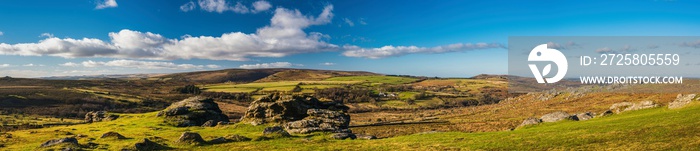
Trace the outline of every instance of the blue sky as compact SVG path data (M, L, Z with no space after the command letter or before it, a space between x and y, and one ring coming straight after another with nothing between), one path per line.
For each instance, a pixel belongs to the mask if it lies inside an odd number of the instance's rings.
M140 73L164 73L233 68L254 68L277 67L369 71L379 73L450 77L467 77L482 73L507 74L507 42L509 36L699 36L700 12L696 10L699 2L642 0L618 1L449 1L376 1L367 0L337 1L285 0L158 0L148 1L126 0L83 0L53 1L7 0L0 7L0 76L30 77Z

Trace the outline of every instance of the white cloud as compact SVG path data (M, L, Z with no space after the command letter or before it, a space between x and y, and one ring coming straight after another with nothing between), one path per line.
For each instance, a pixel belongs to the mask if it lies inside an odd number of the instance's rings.
M204 65L182 64L177 64L170 62L148 61L126 60L114 60L105 62L99 61L91 61L93 60L84 61L80 64L69 62L60 65L63 66L67 66L76 67L80 66L85 67L122 67L127 68L148 69L178 69L182 70L187 69L192 69L213 68L217 68L220 66L211 64L209 65Z
M196 7L194 2L190 1L190 2L184 4L180 6L180 10L184 12L187 12L195 9L195 7Z
M239 66L239 68L248 69L268 68L287 68L292 66L294 64L287 62L276 62L272 63L266 63L250 64L246 64ZM297 66L299 66L298 64Z
M198 3L201 9L202 9L209 12L215 12L222 13L230 9L229 6L228 2L227 2L224 0L198 0Z
M43 56L57 56L66 58L87 57L121 58L162 60L189 59L229 60L238 61L246 60L250 57L282 57L293 54L338 50L338 46L322 41L329 36L318 33L308 34L302 30L313 25L329 24L333 16L333 5L327 5L319 16L304 16L297 10L291 10L283 8L276 9L270 25L259 28L255 33L248 34L237 32L225 33L218 37L210 36L184 36L180 39L169 39L159 34L148 32L142 32L125 29L118 32L108 33L112 42L107 42L93 38L86 38L78 39L49 37L36 43L26 43L12 44L0 43L0 55Z
M504 46L500 44L496 43L479 43L473 44L469 43L465 44L461 43L452 44L443 46L429 47L405 46L385 46L378 48L362 48L357 46L349 45L344 46L345 52L343 52L343 56L354 57L361 57L365 58L376 59L396 56L400 56L408 54L421 53L441 53L454 52L475 50L484 49L500 48L504 48Z
M367 23L364 18L360 18L359 21L359 23L363 25L367 25Z
M348 24L348 25L352 27L353 26L355 25L354 22L347 18L343 18L343 21Z
M222 67L218 65L209 64L211 65L206 65L207 68L213 68L211 69L220 68Z
M252 5L254 9L251 11L254 13L265 11L269 10L272 6L270 3L264 0L259 0L261 1L257 1L252 4Z
M54 36L54 35L50 33L43 33L38 37L42 37L53 38Z
M10 67L12 65L8 64L0 64L0 68Z
M321 63L321 65L330 66L336 65L334 64L336 63L326 62L325 63Z
M222 13L227 11L231 11L242 14L253 13L257 13L269 10L273 6L269 2L262 0L252 3L252 9L240 2L236 2L235 6L231 6L231 4L225 0L198 0L197 5L203 10L209 12L213 12ZM180 7L181 10L185 12L195 9L194 2L188 2Z
M97 7L96 5L95 9L101 9L108 8L117 7L118 5L116 1L117 0L106 0L102 1L98 1L97 3Z
M21 66L29 67L40 66L45 66L42 64L35 64L31 63L29 64L25 64Z
M3 36L4 34L1 30L0 32L0 36Z
M70 62L66 62L68 63L59 64L59 66L72 67L77 67L81 65L76 63Z

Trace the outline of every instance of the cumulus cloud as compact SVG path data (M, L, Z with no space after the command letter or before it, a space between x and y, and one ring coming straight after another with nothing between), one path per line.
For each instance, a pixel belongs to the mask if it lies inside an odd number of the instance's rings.
M1 30L0 32L0 36L3 36L4 34Z
M194 2L192 1L189 2L184 4L180 6L180 10L184 12L187 12L195 9L195 7L196 7Z
M182 70L187 69L192 69L213 68L218 68L221 66L215 65L204 65L182 64L177 64L170 62L148 61L126 60L114 60L105 62L99 61L91 61L93 60L83 61L81 64L69 62L59 65L63 66L78 67L82 66L83 67L118 67L132 68L143 69L178 69Z
M42 35L41 33L39 37L43 37L52 38L54 37L54 35L50 33L42 33Z
M8 64L0 64L0 68L10 67L12 65Z
M252 12L255 13L269 10L272 6L269 2L262 0L258 1L257 1L252 4L253 8Z
M348 25L352 27L353 26L355 25L354 22L347 18L343 18L343 21L348 24Z
M251 69L268 68L287 68L292 66L294 64L287 62L275 62L273 63L264 63L252 64L248 64L240 65L239 68L247 69ZM299 66L298 64L297 66Z
M333 6L328 4L318 16L310 16L302 15L299 11L282 8L277 8L271 20L271 24L260 28L254 33L247 34L240 32L225 33L218 37L210 36L184 36L179 39L170 39L156 33L135 31L127 29L109 33L110 43L96 38L86 38L78 39L49 37L36 43L26 43L12 44L0 43L0 55L43 56L55 56L67 58L88 57L121 58L163 60L190 59L228 60L239 61L248 60L249 57L282 57L292 54L338 50L339 46L322 41L330 36L319 33L308 34L302 30L313 25L329 24L333 16Z
M455 52L477 50L481 49L504 48L503 44L493 43L479 43L473 44L469 43L465 44L461 43L457 43L453 44L441 46L431 47L404 46L393 46L391 45L378 48L363 48L356 46L350 45L346 45L342 47L346 50L343 53L344 56L353 57L361 57L366 58L375 59L398 56L402 56L407 54L422 53L440 53Z
M321 63L321 65L330 66L336 65L334 64L336 63L326 62L325 63Z
M625 45L621 48L616 50L614 50L608 47L599 48L594 51L597 53L603 54L610 53L626 53L633 52L637 50L636 48L632 47L629 45Z
M110 8L117 7L118 5L116 1L117 0L102 0L97 2L97 7L96 5L95 9L99 9Z
M213 12L222 13L228 11L232 11L236 13L244 14L249 13L257 13L266 11L273 7L269 2L263 0L257 1L252 3L252 9L240 2L236 2L236 4L232 6L232 4L225 0L198 0L197 5L203 10L209 12ZM180 6L180 8L183 12L187 12L192 10L196 8L194 2L189 2Z

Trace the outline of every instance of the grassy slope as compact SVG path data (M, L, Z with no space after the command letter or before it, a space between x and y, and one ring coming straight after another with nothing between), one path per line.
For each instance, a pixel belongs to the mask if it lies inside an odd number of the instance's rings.
M415 78L404 77L386 76L346 76L344 77L336 77L325 79L325 81L364 81L372 83L377 83L396 84L404 84L413 82L419 80Z
M700 131L697 127L700 123L700 103L695 103L682 109L670 110L664 107L637 111L628 112L621 114L579 122L569 121L543 124L510 131L475 133L451 132L441 132L409 135L377 140L330 140L325 134L310 136L302 136L264 141L242 142L213 145L193 146L173 143L183 131L192 131L200 133L206 139L215 136L223 136L229 134L239 134L249 137L259 137L264 126L253 126L242 124L211 128L192 127L188 128L177 128L161 125L154 113L125 115L120 119L116 121L70 126L11 132L15 137L8 142L4 142L6 150L33 150L41 143L50 139L71 136L61 134L67 132L86 135L89 137L79 139L80 143L87 143L90 138L95 138L94 142L109 150L117 150L134 143L142 138L157 136L166 139L165 143L177 149L222 149L305 150L335 150L339 149L348 150L417 150L436 149L441 150L458 148L475 150L479 149L494 150L533 150L556 149L575 149L598 150L602 149L625 150L634 150L649 149L658 150L681 149L697 149L700 145ZM132 139L120 140L104 140L97 137L108 131L116 131Z

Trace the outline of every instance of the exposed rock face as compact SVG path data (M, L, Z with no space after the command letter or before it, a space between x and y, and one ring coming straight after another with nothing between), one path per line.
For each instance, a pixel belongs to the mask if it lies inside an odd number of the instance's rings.
M110 138L121 139L125 139L127 138L122 135L116 132L108 132L104 134L99 138Z
M621 113L621 112L638 110L643 109L645 109L652 108L660 106L652 101L646 100L647 101L642 101L638 103L634 103L626 102L616 103L611 106L610 109L611 110L616 113Z
M160 117L164 117L166 123L175 126L179 127L194 126L199 126L204 124L208 121L212 121L211 123L215 124L220 121L227 122L229 121L227 116L223 114L219 107L211 98L207 98L199 96L191 97L179 102L174 103L164 110L159 112L158 115Z
M680 108L690 103L696 96L696 94L687 94L689 95L678 94L676 99L672 102L669 103L668 107L669 109L673 109Z
M526 119L517 127L520 127L530 125L535 125L543 122L541 121L543 120L536 118L531 118L533 117Z
M543 115L541 118L542 122L555 122L567 119L569 119L571 115L570 115L567 113L562 111L559 111L555 112Z
M119 117L118 115L110 114L104 111L98 111L92 112L93 111L86 113L85 118L86 119L84 119L86 123L98 122L105 121L109 121L117 119Z
M308 116L302 120L286 123L285 127L289 133L307 133L319 131L336 132L349 132L348 128L350 120L350 116L343 111L334 111L326 109L308 109L307 112Z
M591 119L594 117L593 113L589 112L584 112L586 113L580 113L572 116L571 118L574 120L579 121L583 121Z
M293 95L295 96L272 94L267 96L262 97L256 101L252 102L242 119L242 121L250 122L251 124L256 125L273 122L280 123L295 121L300 120L308 116L307 111L309 109L327 109L336 111L341 110L347 111L348 107L339 103L329 102L322 102L315 98L310 96Z
M252 102L242 120L250 123L254 125L273 122L278 123L282 123L287 132L294 133L307 133L319 131L336 132L349 132L348 126L350 121L350 116L346 113L349 108L341 103L331 102L322 102L313 97L307 96L283 96L275 94L271 94Z
M216 122L213 120L209 120L207 121L203 124L200 126L205 127L212 127L216 126L218 122Z
M64 143L75 145L78 145L78 140L76 138L68 137L70 138L65 138L50 140L46 142L41 144L40 147L48 147Z
M203 138L197 133L189 132L185 132L181 134L181 135L177 141L179 143L201 143L205 142Z
M607 110L603 112L598 116L606 116L614 114L612 110Z

